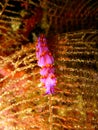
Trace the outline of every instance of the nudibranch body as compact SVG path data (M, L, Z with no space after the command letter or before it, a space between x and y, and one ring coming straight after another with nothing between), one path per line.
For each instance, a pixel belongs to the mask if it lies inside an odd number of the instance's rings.
M40 37L39 35L38 41L36 47L36 55L38 62L38 66L42 67L41 68L40 72L41 78L40 80L42 84L43 84L46 89L46 94L53 94L54 92L54 88L56 85L57 80L55 74L55 69L53 65L54 63L54 59L47 45L47 42L45 37L43 36L45 35L41 35Z

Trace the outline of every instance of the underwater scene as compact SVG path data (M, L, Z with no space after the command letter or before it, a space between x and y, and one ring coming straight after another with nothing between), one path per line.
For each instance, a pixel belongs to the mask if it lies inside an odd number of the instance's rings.
M0 130L98 130L98 24L98 1L96 0L51 0L0 0Z

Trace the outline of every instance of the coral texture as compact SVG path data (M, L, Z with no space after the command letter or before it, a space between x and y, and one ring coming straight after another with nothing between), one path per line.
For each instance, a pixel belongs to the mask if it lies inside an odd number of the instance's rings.
M0 130L98 130L98 29L98 0L30 0L0 0ZM41 51L36 52L36 37L43 33L44 33L47 38L47 44L45 38L38 37L39 45L37 48ZM54 75L56 73L57 82L56 86L59 90L54 91L54 85L56 82ZM46 88L41 86L43 82L46 86ZM45 43L41 48L40 43ZM36 54L37 54L38 61L40 59L37 64ZM49 94L54 92L56 94ZM44 46L48 44L48 47ZM51 90L51 84L53 85ZM45 94L45 90L48 94ZM46 52L50 52L47 54Z

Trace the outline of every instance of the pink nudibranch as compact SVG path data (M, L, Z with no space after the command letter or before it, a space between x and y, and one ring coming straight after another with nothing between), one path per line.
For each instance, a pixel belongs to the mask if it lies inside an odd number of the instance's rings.
M49 49L48 48L46 39L44 35L40 35L42 36L39 36L37 45L36 46L36 55L38 62L38 66L39 66L41 67L40 74L42 76L40 80L43 85L44 83L44 87L46 88L46 94L53 94L54 92L54 88L56 85L57 80L55 74L55 69L53 65L54 63L54 59Z

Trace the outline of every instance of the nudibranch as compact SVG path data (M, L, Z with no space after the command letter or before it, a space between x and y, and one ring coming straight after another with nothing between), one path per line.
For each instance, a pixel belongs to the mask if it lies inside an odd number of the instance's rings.
M46 94L52 94L54 93L54 89L56 85L57 81L57 79L55 75L55 69L53 63L54 65L54 59L48 47L46 39L44 35L42 33L38 38L37 44L36 47L36 57L38 61L38 66L42 68L40 70L40 74L41 76L40 81L44 86L46 89Z

